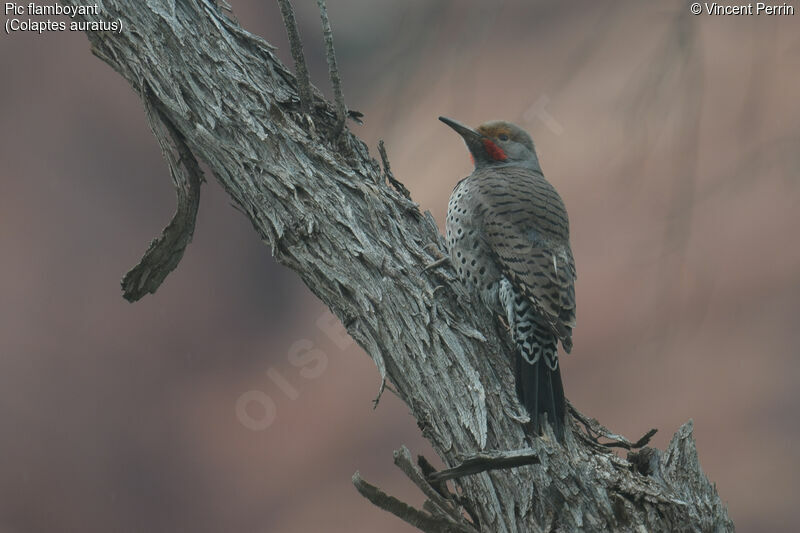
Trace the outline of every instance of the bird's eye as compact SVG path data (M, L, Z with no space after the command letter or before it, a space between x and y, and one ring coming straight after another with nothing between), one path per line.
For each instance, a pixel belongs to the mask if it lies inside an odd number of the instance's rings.
M508 135L503 133L498 136L498 139L502 141L506 141L509 139Z

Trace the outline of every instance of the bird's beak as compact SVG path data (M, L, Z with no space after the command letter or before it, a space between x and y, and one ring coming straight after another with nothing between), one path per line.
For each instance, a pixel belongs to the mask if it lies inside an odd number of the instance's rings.
M484 149L482 140L484 136L477 131L447 117L440 116L439 120L454 129L464 140L468 148L473 155L481 153Z

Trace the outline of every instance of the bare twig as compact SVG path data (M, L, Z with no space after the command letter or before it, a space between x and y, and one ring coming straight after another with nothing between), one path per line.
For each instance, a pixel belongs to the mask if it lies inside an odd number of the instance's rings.
M387 494L377 487L367 482L361 478L360 473L356 472L352 477L352 481L359 493L376 506L393 514L404 521L425 532L438 533L443 533L455 531L467 531L456 527L443 519L431 515L423 511L414 508L392 496Z
M302 112L306 115L310 115L312 100L312 95L308 70L305 61L302 42L292 6L290 0L278 0L278 2L286 29L291 51L295 66L299 97Z
M403 445L400 450L394 451L394 462L407 476L427 497L424 507L427 512L416 509L386 494L378 488L369 484L363 480L357 471L353 477L353 482L359 492L375 505L394 514L409 523L424 531L441 532L479 533L477 529L466 519L459 504L430 484L422 470L413 463L410 451Z
M636 442L632 443L626 439L623 441L615 441L605 444L606 447L618 447L630 450L641 448L647 445L652 437L656 434L658 430L656 428L652 428Z
M435 467L422 455L417 455L417 465L427 481L429 476L437 471ZM450 492L447 486L447 483L443 481L431 483L428 481L437 492L444 497L449 498L456 496Z
M336 140L344 129L347 113L341 86L341 80L336 59L332 32L327 12L326 4L325 0L317 0L317 4L320 12L326 49L326 54L329 70L329 75L333 91L337 117L337 122L336 127L333 133L333 139Z
M569 407L572 416L582 424L589 439L593 442L607 448L617 447L630 450L644 447L657 432L658 430L654 428L650 430L636 442L632 442L624 436L613 433L595 419L587 417L581 413L570 404ZM608 439L612 442L604 443L598 442L600 438Z
M392 172L386 151L384 141L381 139L378 144L379 151L384 169L384 173L387 179L394 188L406 198L410 200L411 198L409 190L400 182L395 178Z
M524 449L520 450L487 452L480 453L468 456L460 465L434 473L428 476L430 482L449 480L475 474L489 470L510 468L540 463L538 452L531 449Z
M466 521L461 513L461 511L454 501L445 497L439 490L431 485L420 468L414 464L409 450L403 445L401 449L394 452L394 462L406 475L425 495L429 499L430 503L436 510L438 515L445 516L448 521L466 531L470 531L477 533L473 526Z
M359 124L363 124L363 120L364 114L361 112L356 110L348 109L347 112L347 117Z
M444 497L455 501L468 516L476 528L480 530L480 521L479 517L471 503L461 494L452 492L448 489L447 481L440 481L436 482L430 482L431 486L440 494ZM431 474L436 473L436 469L423 455L417 455L417 465L427 480Z
M373 401L373 409L377 409L378 406L381 398L385 390L386 386L386 379L384 378L381 382L378 393L376 397Z

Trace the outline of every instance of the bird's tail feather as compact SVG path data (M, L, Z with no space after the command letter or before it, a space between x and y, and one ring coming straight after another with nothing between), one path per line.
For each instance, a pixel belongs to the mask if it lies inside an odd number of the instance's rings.
M516 386L519 399L528 411L536 434L542 434L544 427L544 414L559 441L563 442L564 434L566 407L559 365L552 371L541 358L534 364L529 363L518 353L516 360Z

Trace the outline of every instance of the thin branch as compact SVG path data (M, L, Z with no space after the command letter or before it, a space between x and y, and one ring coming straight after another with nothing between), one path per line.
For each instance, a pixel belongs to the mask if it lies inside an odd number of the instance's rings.
M384 378L381 382L378 393L376 397L373 401L373 410L377 409L378 406L382 396L386 388L386 379Z
M429 482L445 481L479 473L490 470L503 469L535 464L540 464L539 453L531 449L523 449L521 450L485 452L468 456L460 465L434 473L428 476Z
M452 499L465 511L476 528L480 530L480 519L474 508L473 504L461 494L451 492L448 487L447 481L440 481L436 482L430 482L431 487L444 497ZM431 474L436 473L436 469L423 455L417 455L417 465L427 480Z
M361 112L356 110L348 109L347 112L347 117L359 124L361 125L363 124L363 120L364 114Z
M422 455L417 455L417 465L428 483L429 483L433 489L445 498L450 498L456 496L449 491L446 482L442 481L433 483L429 481L429 476L437 471L435 467Z
M358 492L373 504L382 509L393 514L402 520L423 531L433 533L445 533L459 530L451 524L412 507L394 497L387 494L377 487L367 482L361 478L360 473L356 472L352 477L352 481Z
M286 29L291 51L295 66L301 109L304 114L309 115L311 111L312 95L309 75L304 56L303 47L293 9L290 0L278 0L279 6Z
M378 147L384 169L384 173L387 179L394 188L406 198L410 200L411 196L409 190L400 182L395 178L392 172L385 147L384 141L381 139L378 144Z
M341 80L338 68L333 41L333 36L327 12L326 4L325 0L317 0L317 4L320 11L324 38L326 47L326 54L329 70L329 75L334 95L337 117L337 122L336 127L333 133L333 139L337 140L344 128L347 113L341 86Z
M607 448L617 447L630 450L644 447L657 432L656 428L651 429L636 442L632 442L625 437L614 433L599 423L596 419L587 417L581 413L569 403L569 409L573 417L583 425L587 437L594 443ZM604 443L598 442L600 438L608 439L612 442Z
M636 449L641 448L647 445L652 437L656 434L658 430L656 428L652 428L636 442L632 443L626 439L624 442L618 441L619 440L605 444L605 446L610 447L619 447L625 449L632 450Z
M406 475L425 495L438 514L444 517L455 526L457 526L465 531L469 531L473 533L478 533L476 529L464 519L458 506L451 500L445 497L441 492L431 485L420 468L414 464L409 450L403 445L400 449L394 452L394 462Z

